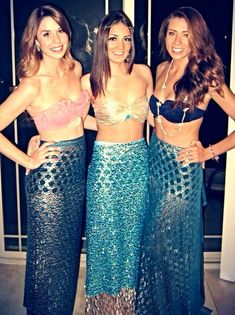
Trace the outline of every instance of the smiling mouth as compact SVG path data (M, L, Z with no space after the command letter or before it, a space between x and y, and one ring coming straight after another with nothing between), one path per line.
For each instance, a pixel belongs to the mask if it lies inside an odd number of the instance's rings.
M54 47L50 49L54 52L61 52L63 50L63 46L58 46L60 47Z
M172 48L173 52L178 53L182 52L184 50L181 48Z
M124 54L124 52L117 51L113 51L113 54L120 56L123 56Z

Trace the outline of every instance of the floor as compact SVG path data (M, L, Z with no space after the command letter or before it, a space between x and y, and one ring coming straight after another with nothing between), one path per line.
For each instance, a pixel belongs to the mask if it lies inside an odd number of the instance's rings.
M17 265L10 263L12 264L0 264L0 315L25 315L26 313L24 308L22 305L22 301L24 281L24 271L25 267L23 263ZM206 306L212 310L212 315L235 315L235 283L232 283L219 279L219 270L211 268L205 270L205 278ZM84 287L85 267L85 263L82 263L80 271L76 301L74 313L73 315L84 315Z

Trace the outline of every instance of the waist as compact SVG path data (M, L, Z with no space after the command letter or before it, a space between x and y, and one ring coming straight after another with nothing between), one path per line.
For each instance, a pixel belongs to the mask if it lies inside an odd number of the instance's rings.
M151 156L158 159L158 165L160 168L164 168L163 164L169 164L170 168L174 168L178 167L183 168L190 168L195 167L201 170L202 170L202 163L200 162L191 162L187 164L182 163L177 159L179 152L185 148L179 145L174 145L163 140L158 137L153 133L150 140L149 147L149 154L150 158Z
M93 157L98 155L101 160L105 159L110 160L113 156L114 158L115 159L124 158L126 159L128 154L136 152L135 153L138 155L139 159L141 155L143 155L147 158L147 144L145 139L141 137L141 139L134 141L124 142L120 143L105 141L101 141L97 140L94 142L93 153L92 155Z
M194 141L198 140L198 137L201 124L203 119L199 119L191 122L187 122L182 124L178 124L167 121L163 116L162 119L161 123L158 123L157 119L155 119L155 133L158 138L172 145L182 147L187 147L191 145L192 141Z
M192 145L193 140L194 141L197 141L198 139L198 135L195 135L195 137L179 137L172 139L172 137L169 137L165 135L161 132L156 132L155 130L155 136L160 140L170 145L182 148L190 147L188 146Z
M131 121L126 121L118 125L107 125L109 126L99 125L97 126L98 128L96 140L112 142L117 143L122 143L131 141L135 141L140 139L143 138L143 132L144 124L133 120Z
M94 146L113 146L120 145L120 146L128 144L140 143L145 142L145 140L143 137L137 140L134 140L126 142L115 142L107 141L99 140L95 140L94 144L96 145Z
M57 141L50 146L53 146L59 147L74 146L79 145L85 143L85 136L83 135L80 136L72 139L65 140L61 140ZM41 140L40 143L42 144L48 141L44 140Z
M57 130L51 130L43 131L39 132L41 139L45 141L58 141L69 140L77 138L82 136L84 133L83 125L81 124L79 125L74 127L70 127Z

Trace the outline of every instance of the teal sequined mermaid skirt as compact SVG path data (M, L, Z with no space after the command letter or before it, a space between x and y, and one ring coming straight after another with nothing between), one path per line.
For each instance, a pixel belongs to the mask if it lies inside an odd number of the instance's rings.
M28 221L27 256L25 286L24 306L34 314L41 315L71 315L73 311L79 268L81 235L85 189L85 144L84 137L71 140L58 142L54 144L61 149L58 158L51 162L44 163L41 167L31 171L25 178L25 184L27 201Z
M143 233L143 238L138 290L136 314L143 315L194 315L199 314L204 301L203 276L203 241L202 212L203 192L204 192L202 167L200 163L194 163L187 165L183 165L176 160L177 154L180 148L161 141L153 134L151 140L149 150L150 177L149 184L149 208L146 218Z
M134 307L135 292L140 251L141 236L143 224L148 198L147 184L148 178L148 163L147 146L144 139L127 143L116 144L99 141L95 141L92 160L89 166L87 182L87 217L86 221L87 245L87 267L86 290L87 299L86 314L95 314L132 314Z

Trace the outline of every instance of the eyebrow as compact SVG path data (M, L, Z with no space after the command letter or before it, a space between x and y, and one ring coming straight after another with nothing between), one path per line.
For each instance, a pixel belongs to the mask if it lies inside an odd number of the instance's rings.
M172 28L168 28L168 32L169 30L177 32L179 30L176 30ZM188 30L184 30L181 32L188 32Z
M39 32L49 32L54 31L52 29L46 30L48 29L43 29ZM62 27L59 27L55 30L59 30L63 28Z
M119 37L119 35L114 33L109 33L109 36L114 36ZM125 38L126 37L131 37L131 34L126 35L122 36Z

